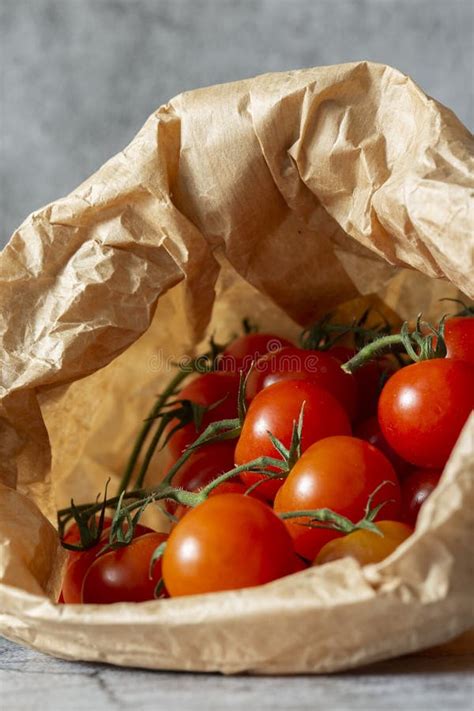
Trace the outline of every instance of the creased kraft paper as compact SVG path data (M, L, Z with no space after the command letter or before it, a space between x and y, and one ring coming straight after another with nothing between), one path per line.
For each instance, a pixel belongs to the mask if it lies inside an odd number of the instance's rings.
M290 673L334 671L425 648L453 638L474 624L472 536L474 531L473 421L467 422L436 491L423 508L415 534L383 563L362 568L352 560L337 561L254 589L145 603L105 606L55 605L64 557L53 526L56 506L94 498L110 475L117 482L135 433L156 393L170 377L171 361L200 347L210 332L221 341L238 331L241 316L249 316L261 326L289 336L328 310L372 303L405 317L441 315L439 296L473 295L472 137L454 114L427 96L410 79L390 67L363 62L268 75L182 94L151 115L132 142L71 194L28 216L0 256L1 389L0 393L0 630L8 637L62 657L153 668L233 672ZM150 483L159 479L163 464L158 456L151 466Z

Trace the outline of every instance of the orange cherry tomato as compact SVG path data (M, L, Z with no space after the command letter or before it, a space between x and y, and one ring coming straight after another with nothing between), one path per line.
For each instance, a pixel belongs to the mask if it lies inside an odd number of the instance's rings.
M257 394L249 406L235 452L235 462L239 466L259 457L264 456L281 459L268 436L268 432L281 441L287 449L290 445L293 427L293 423L297 422L304 402L304 417L302 435L302 452L317 440L336 434L351 434L350 423L346 413L337 400L328 392L313 382L302 380L284 380L267 387ZM240 476L248 487L259 481L264 481L256 490L269 500L273 500L282 483L280 479L265 481L264 475L244 471Z
M321 565L325 563L347 557L352 557L362 565L380 562L388 556L405 540L412 534L413 529L406 524L396 521L379 521L376 526L383 532L383 537L373 532L366 530L358 530L343 537L338 538L325 544L316 557L314 565Z
M383 502L388 502L380 511L378 517L398 519L400 508L400 487L392 465L382 453L370 444L357 438L345 436L336 436L323 439L311 446L296 463L276 495L274 508L277 513L328 508L346 517L354 523L362 519L369 496L380 486L373 499L373 506ZM337 532L304 526L305 519L292 519L284 521L293 539L296 552L307 559L313 560L322 546L328 541L338 536Z
M163 558L162 569L165 586L171 597L251 587L266 583L293 572L295 564L292 541L283 523L266 504L252 497L238 494L228 494L211 497L188 513L171 532Z

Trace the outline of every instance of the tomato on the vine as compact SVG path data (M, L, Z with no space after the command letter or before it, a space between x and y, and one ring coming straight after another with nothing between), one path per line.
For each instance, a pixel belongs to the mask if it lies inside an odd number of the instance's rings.
M444 338L447 350L447 357L463 360L469 362L474 366L474 316L460 316L447 319L444 325Z
M406 524L396 521L384 520L376 523L381 532L382 530L383 536L368 530L357 530L345 536L331 541L325 544L316 557L314 565L319 565L343 558L348 557L354 558L362 565L377 563L389 556L405 540L412 534L413 529Z
M168 443L169 449L174 456L179 457L185 448L193 442L206 428L210 424L218 420L236 418L240 377L237 373L215 372L210 372L197 377L182 389L178 395L179 399L189 400L199 405L209 407L217 403L217 405L205 413L202 419L201 425L197 430L194 423L188 423L174 433ZM174 419L168 426L167 431L169 432L179 423Z
M346 413L337 400L327 391L312 382L305 380L284 380L269 386L258 393L249 406L235 452L235 463L239 466L259 457L266 456L279 459L281 457L274 447L268 434L269 432L281 442L286 448L290 447L293 425L298 421L303 403L304 410L301 447L303 451L316 441L325 437L338 434L350 434L351 430L349 420ZM261 494L272 501L282 482L281 478L266 481L257 487ZM241 477L247 486L266 479L264 475L251 472L242 472Z
M415 525L418 515L420 509L425 500L429 497L438 484L442 473L442 470L426 469L420 469L412 472L404 479L401 485L402 506L401 511L401 518L411 525Z
M384 378L396 370L395 364L386 357L382 356L369 361L353 373L357 388L357 399L356 414L354 419L358 422L362 421L376 414L378 400L382 387ZM330 348L329 353L343 364L349 360L356 354L356 350L343 346L336 346Z
M242 371L246 374L250 369L253 362L270 353L274 353L284 347L293 345L290 341L274 334L262 333L251 333L240 336L230 343L225 349L218 359L218 371L235 372Z
M400 487L392 465L382 453L370 444L358 438L346 436L334 436L318 441L309 448L296 463L276 495L274 507L276 513L327 508L346 517L354 523L363 518L368 499L374 493L372 506L387 501L376 518L398 519L400 507ZM320 549L326 542L340 535L334 531L304 526L305 518L284 520L294 541L295 551L305 558L313 560Z
M232 479L222 482L209 492L209 497L218 495L229 494L237 494L246 495L248 487L239 480ZM174 512L174 518L179 520L192 509L189 507L182 504L179 504ZM259 487L247 495L249 495L259 499L268 505L271 504L259 493Z
M162 562L162 569L165 586L171 597L251 587L266 583L293 572L295 567L295 556L291 539L284 524L273 512L270 507L255 498L237 493L211 497L188 513L176 526L170 534Z
M172 485L193 492L200 489L221 474L230 470L234 467L235 440L223 440L204 445L193 451L185 462L178 470L173 478ZM172 513L177 509L177 503L168 499L165 504L167 510Z
M356 383L353 376L344 372L341 368L340 361L328 352L313 350L306 350L294 347L285 347L258 360L248 378L246 392L247 397L250 401L262 390L273 384L286 380L303 380L312 382L330 392L343 407L351 418L354 416L356 407Z
M110 528L104 528L98 542L93 546L87 549L80 551L69 550L66 565L66 570L63 582L62 591L63 599L65 603L80 603L82 586L86 573L94 561L100 556L108 541L110 532ZM138 523L134 530L135 538L152 532L153 531L149 528ZM79 543L79 538L75 541L65 541L71 543ZM70 528L75 530L74 525Z
M82 602L106 604L120 602L140 602L154 599L154 593L161 576L161 558L156 562L150 572L152 555L159 545L167 539L167 534L152 532L135 538L130 544L109 551L94 560L85 574L82 586Z
M445 358L438 358L418 362L405 367L395 373L386 383L379 399L378 418L384 437L395 452L408 462L423 468L436 468L444 466L468 417L474 406L474 367L467 362Z

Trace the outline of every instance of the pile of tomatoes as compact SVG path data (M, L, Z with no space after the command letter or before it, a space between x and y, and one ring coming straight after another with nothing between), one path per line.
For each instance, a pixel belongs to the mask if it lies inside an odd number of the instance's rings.
M408 364L405 359L379 354L352 373L341 368L356 352L336 342L325 350L301 348L273 334L250 333L237 338L217 358L213 371L197 375L179 392L180 399L204 406L200 423L168 423L169 468L187 451L188 455L172 480L172 487L200 493L220 476L222 480L192 509L172 498L162 501L171 521L169 533L157 533L137 523L129 545L107 546L112 519L104 518L94 544L85 550L70 550L62 593L63 602L103 603L150 600L156 597L190 595L257 586L309 567L351 555L362 564L379 562L411 535L420 507L438 483L443 468L474 405L474 317L448 318L444 331L446 355ZM237 434L210 441L191 449L198 436L213 422L237 418L237 405L243 374L245 379L245 409ZM79 544L80 534L74 523L63 538L67 545ZM263 457L274 463L260 472L248 464ZM326 511L354 524L353 529L343 530ZM237 468L238 472L226 478L221 476Z

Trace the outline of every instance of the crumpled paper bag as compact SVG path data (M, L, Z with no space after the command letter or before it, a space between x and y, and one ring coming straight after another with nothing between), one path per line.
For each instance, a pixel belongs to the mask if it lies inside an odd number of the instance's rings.
M182 94L152 115L132 142L71 194L30 215L0 255L0 323L2 335L0 405L0 631L8 637L61 657L151 668L266 673L330 672L417 650L451 639L473 625L473 420L466 424L438 487L422 510L415 534L384 562L362 568L352 560L337 561L258 588L203 596L110 606L54 605L64 559L53 525L56 506L94 498L110 475L118 479L133 438L154 395L170 376L172 359L197 350L211 332L221 341L237 331L241 316L249 315L263 327L291 337L303 325L344 302L385 304L404 318L416 315L439 316L438 296L474 295L472 220L472 137L451 112L426 95L410 79L390 67L363 62L268 75ZM158 480L163 465L158 457L153 463L150 480Z

